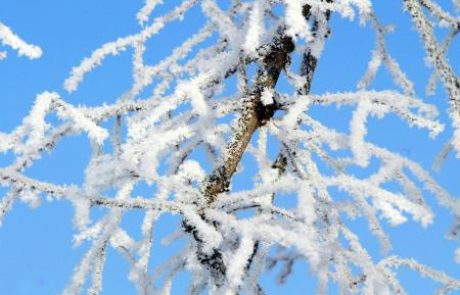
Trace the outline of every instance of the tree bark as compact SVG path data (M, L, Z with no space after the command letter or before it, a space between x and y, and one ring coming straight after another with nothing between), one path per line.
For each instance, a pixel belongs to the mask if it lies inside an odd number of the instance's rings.
M265 106L260 99L265 89L272 89L275 87L281 72L290 61L290 54L295 48L291 37L284 35L284 30L280 29L272 44L268 48L267 53L263 58L262 65L258 72L254 89L250 91L243 100L243 110L238 120L237 129L225 151L223 164L213 171L204 182L203 189L203 193L207 207L214 202L219 194L228 190L231 178L234 173L249 142L257 128L263 125L272 118L275 112L279 107L276 102Z

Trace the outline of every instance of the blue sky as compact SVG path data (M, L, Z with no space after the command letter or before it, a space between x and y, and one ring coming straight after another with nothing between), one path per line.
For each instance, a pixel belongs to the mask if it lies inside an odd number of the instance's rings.
M130 54L124 54L108 58L100 68L89 74L77 92L68 95L62 85L70 70L95 49L104 43L137 31L136 13L142 5L142 1L104 0L100 1L80 0L1 0L0 5L0 20L9 26L24 39L41 47L44 53L41 59L32 61L10 52L8 58L0 62L0 132L11 131L28 112L37 94L46 90L58 91L69 103L93 105L113 101L131 85ZM67 202L46 202L36 210L18 202L5 219L0 231L0 294L14 295L37 294L58 294L66 285L86 246L72 249L72 224L73 210ZM446 113L447 102L444 91L440 87L434 97L424 97L424 87L430 74L424 65L424 51L407 14L401 14L402 1L376 1L375 8L383 24L396 24L396 31L387 37L390 51L415 83L417 94L440 109L441 118L446 124L446 131L434 140L430 140L426 131L408 128L403 122L391 115L382 119L370 119L368 139L412 159L430 169L435 156L450 135L449 123ZM374 42L372 28L332 16L332 34L318 67L313 84L313 92L318 93L354 90L357 82L365 70ZM427 195L428 203L432 205L436 216L435 223L426 229L410 222L395 228L383 223L390 233L395 253L405 257L413 257L428 265L459 277L460 265L453 263L453 251L460 243L444 240L451 221L451 215L437 205L432 196ZM45 154L26 174L58 183L81 183L90 152L89 147L81 137L64 139L51 154ZM195 9L184 22L174 24L150 42L149 61L154 62L167 55L180 40L197 29L202 20ZM135 290L126 279L128 267L119 254L110 251L105 274L104 294L134 294ZM279 287L269 281L277 272L269 272L262 282L269 294L310 294L315 283L306 265L296 264L296 273L285 286ZM451 154L440 172L433 172L433 176L453 195L460 196L460 184L458 177L460 163ZM342 130L348 129L351 108L316 108L313 113L329 126ZM437 285L405 270L398 273L410 294L432 294ZM374 257L380 257L377 242L371 237L363 220L350 221ZM160 222L156 235L160 237L171 232L179 220L165 216ZM383 68L371 88L380 89L395 88L387 72ZM456 72L460 73L460 56L452 54L460 51L460 41L456 39L449 56ZM157 263L172 254L171 250L158 246L154 248L153 263ZM126 226L135 230L142 216L134 211L124 221ZM179 278L173 294L183 294L186 275ZM10 155L0 156L0 165L7 165L11 160ZM244 186L244 174L236 178ZM169 7L180 1L173 0L164 6ZM449 1L440 2L449 8ZM160 7L158 13L164 11L166 7ZM180 248L180 240L173 248Z

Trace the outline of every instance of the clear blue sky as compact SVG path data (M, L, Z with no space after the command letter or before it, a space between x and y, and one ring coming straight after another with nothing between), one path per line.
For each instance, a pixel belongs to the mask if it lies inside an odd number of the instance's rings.
M6 60L0 61L0 132L11 131L28 112L37 94L45 90L56 90L71 103L93 105L113 101L131 85L130 54L123 54L107 59L103 66L88 75L87 79L76 93L66 94L62 85L70 70L95 49L104 43L137 31L139 27L134 16L144 1L106 0L97 1L83 0L1 0L0 5L0 20L9 26L24 39L41 47L44 53L41 59L33 61L18 57L12 51ZM85 248L72 248L72 223L73 209L65 202L47 202L35 210L17 202L5 219L0 231L0 295L57 294L64 289ZM332 34L318 68L313 87L315 93L353 90L364 70L375 42L370 26L360 27L356 21L350 22L334 16L332 22ZM395 253L405 257L413 257L428 265L445 271L452 276L460 277L460 266L453 263L453 251L460 243L445 240L444 236L449 230L451 216L428 195L427 199L437 215L434 224L425 229L412 222L393 228L384 223L391 236ZM407 14L401 14L402 1L388 0L377 3L376 10L383 24L396 24L396 32L388 37L390 51L415 83L417 94L440 108L441 118L449 126L446 114L447 103L444 92L440 88L434 97L424 97L424 89L429 73L423 65L424 52ZM437 152L450 135L450 128L434 140L429 140L427 132L409 128L397 118L389 116L381 120L371 119L368 139L419 162L429 170ZM80 138L67 138L52 153L46 155L28 171L27 175L59 183L81 183L89 156L89 146ZM181 39L197 29L201 20L196 9L185 22L175 24L150 43L151 63L165 56ZM126 277L129 268L119 254L110 251L105 274L104 294L136 294ZM306 265L296 264L296 275L287 282L286 286L279 287L269 282L276 272L271 272L262 280L268 294L311 294L315 283ZM434 177L453 195L460 196L460 184L459 180L460 162L451 155L439 173L434 173ZM339 130L347 130L351 109L330 107L315 110L315 115ZM401 271L400 275L409 294L432 294L437 285L408 271ZM350 223L362 236L362 240L374 257L380 257L377 242L368 233L366 224L362 219ZM456 40L449 55L456 71L460 73L460 41ZM376 89L395 88L383 69L372 87ZM158 236L172 232L171 224L178 224L174 218L166 218L160 222ZM130 213L124 223L135 230L140 221L140 214ZM153 254L154 263L171 254L170 250L156 247ZM183 294L184 290L180 283L188 279L183 274L173 294ZM11 155L0 155L0 166L11 162ZM179 0L168 0L166 6L177 4Z

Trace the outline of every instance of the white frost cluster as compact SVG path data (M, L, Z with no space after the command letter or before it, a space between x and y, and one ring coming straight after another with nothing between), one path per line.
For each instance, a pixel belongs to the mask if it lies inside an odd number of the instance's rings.
M137 15L139 32L102 45L72 70L64 85L67 91L76 91L87 73L97 69L109 55L131 54L133 83L123 96L108 104L92 107L71 105L55 92L42 92L22 124L9 133L0 133L0 152L15 154L15 162L0 169L0 184L9 191L0 200L0 223L18 199L36 207L42 198L68 200L75 208L75 245L87 244L87 250L63 294L79 294L87 288L88 294L100 294L103 289L103 274L109 247L122 254L130 266L128 278L135 284L138 294L170 294L175 276L182 271L191 272L190 294L264 294L259 279L267 268L281 269L278 279L281 284L291 275L295 261L305 261L318 279L317 294L327 294L332 283L339 287L340 294L405 294L395 269L406 267L440 283L442 288L439 294L460 289L460 282L413 260L391 255L391 240L384 228L385 223L395 227L411 219L426 228L436 219L424 197L431 195L458 218L460 214L460 200L453 197L435 182L421 166L402 156L370 142L367 137L368 118L394 114L409 126L427 130L433 138L443 130L436 108L417 98L412 83L389 52L384 37L391 29L380 25L369 0L336 0L231 1L225 5L216 0L182 0L169 12L154 18L154 9L166 1L146 0ZM370 21L376 34L376 46L356 91L318 94L308 92L314 69L328 38L330 13L352 19L357 14L362 21ZM72 135L82 135L88 138L93 151L82 184L58 185L26 176L29 167L63 138ZM452 102L451 116L458 135L460 127L458 79L444 57L445 49L438 51L428 19L421 14L420 2L438 18L451 24L456 19L428 0L407 0L406 4L421 32L428 51L428 60L436 68L436 78L444 82ZM205 20L200 30L186 39L165 58L154 65L146 63L144 56L150 46L157 45L150 39L171 22L187 19L187 12L195 7ZM181 250L160 265L151 266L151 255L155 255L153 233L161 215L176 215L184 221L174 234L164 240L165 245L181 238L187 241ZM338 132L315 118L311 110L331 105L353 107L348 131ZM382 248L382 258L378 261L367 252L364 244L346 221L361 217ZM6 26L0 24L0 41L30 58L41 55L39 49L21 42ZM381 66L387 68L399 90L374 91L370 86ZM141 210L144 214L139 237L125 230L122 224L123 217L131 210ZM246 189L236 189L232 182L232 175L245 170L243 156L251 157L254 175L246 177ZM294 74L296 63L287 56L301 52L307 70L301 75ZM275 83L285 70L291 91L283 94ZM103 215L92 220L91 210L98 207L107 208ZM295 201L294 207L282 208L283 198ZM458 149L460 136L455 135L450 145ZM51 113L57 114L57 120L48 120ZM460 250L456 250L456 259L460 261ZM352 172L361 169L366 176ZM138 187L148 187L146 191L139 192Z
M254 1L249 14L249 20L247 24L248 29L244 39L243 48L250 56L257 56L257 49L262 45L263 39L265 31L265 27L264 23L265 19L266 1L264 0Z
M161 0L145 0L145 3L141 10L138 12L136 16L138 21L140 25L144 25L149 19L149 15L153 12L156 6L163 3L163 1Z
M16 51L17 51L19 56L23 55L31 59L39 58L42 54L41 48L35 45L28 44L15 34L13 32L9 27L4 24L0 22L0 44L7 46ZM0 60L7 57L6 52L0 50Z

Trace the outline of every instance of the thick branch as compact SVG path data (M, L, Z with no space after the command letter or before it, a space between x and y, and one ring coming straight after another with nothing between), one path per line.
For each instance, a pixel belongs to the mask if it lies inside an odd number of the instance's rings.
M289 55L294 49L294 44L291 37L285 36L281 30L268 49L261 48L267 52L263 58L254 89L243 99L243 110L238 120L237 130L226 149L223 164L212 172L203 185L203 193L207 206L215 201L218 194L227 190L231 179L252 136L257 128L265 124L274 114L278 107L275 102L269 105L264 105L261 101L261 97L265 89L272 89L275 87L281 72L290 61Z
M282 70L287 67L290 62L290 54L295 50L295 45L291 37L285 35L284 28L280 28L272 43L267 46L260 48L259 52L262 57L262 64L258 72L254 88L247 94L242 103L243 109L238 119L236 131L225 151L223 163L211 173L203 184L202 189L206 208L216 201L219 194L227 190L230 184L231 179L255 131L273 117L274 113L279 107L276 102L268 105L262 103L262 96L265 91L275 88ZM217 286L222 286L226 275L226 268L222 254L218 249L214 249L212 255L203 253L199 248L197 253L201 263L208 266L210 272ZM302 93L308 93L315 68L317 63L316 58L313 54L305 54L301 71L306 80L305 86ZM286 160L284 155L280 155L275 163L274 168L279 170L280 175L284 172ZM196 238L195 228L189 226L185 219L184 228L194 236L199 245L201 241ZM310 7L306 5L303 11L305 18L310 18ZM247 270L251 267L251 262L257 251L256 245L247 266ZM329 20L329 11L326 16Z

